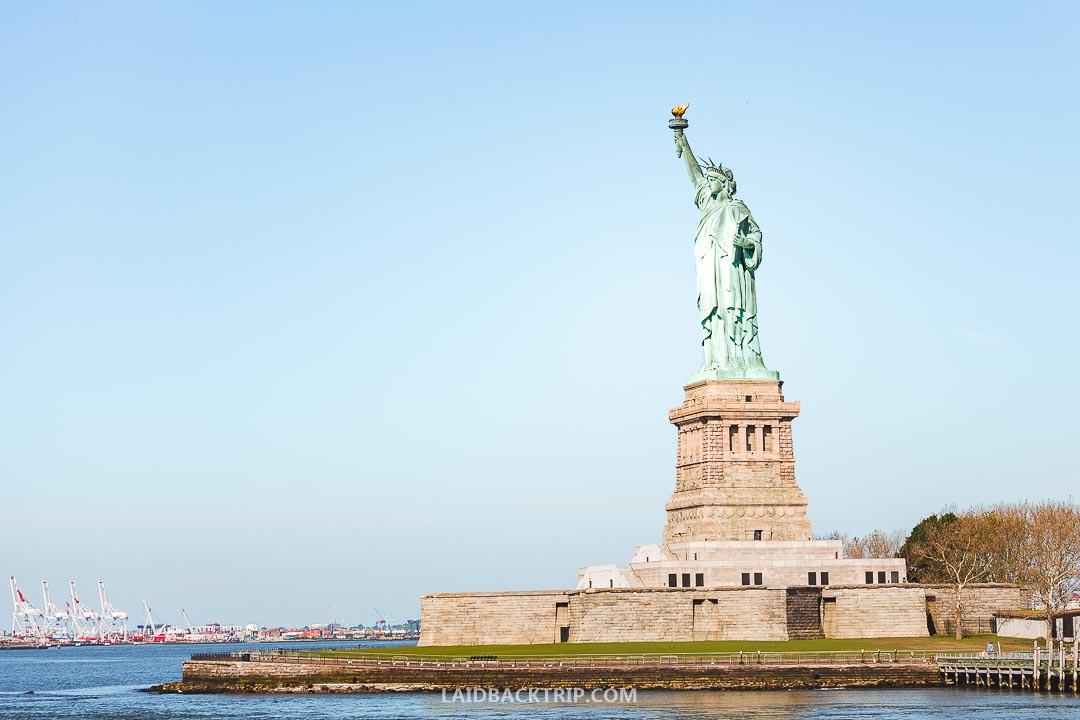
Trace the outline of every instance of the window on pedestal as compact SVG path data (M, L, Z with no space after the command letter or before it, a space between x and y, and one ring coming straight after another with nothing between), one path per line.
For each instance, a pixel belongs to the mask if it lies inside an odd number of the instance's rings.
M704 587L704 573L695 573L694 583L695 587Z
M820 584L824 586L829 584L829 573L825 571L820 573Z
M735 452L737 448L738 432L738 426L734 425L728 426L728 448L729 452Z
M690 573L682 573L682 587L690 587Z
M753 539L756 541L761 541L763 538L763 530L758 529L760 530L754 530L754 534Z
M741 574L741 584L744 586L749 586L751 583L751 576L749 572Z
M873 584L874 580L874 573L871 571L867 571L865 574L865 584Z
M809 585L817 585L817 572L808 572L807 575L808 582L806 583Z
M763 585L763 577L762 573L754 573L754 585Z
M773 429L771 425L763 425L763 442L762 453L775 453Z
M677 574L668 574L668 587L677 587L678 585L677 578Z
M756 444L756 426L752 425L747 425L746 434L745 450L749 453L753 453L757 451Z
M891 571L890 576L890 583L900 583L899 573L898 571Z
M885 571L879 571L878 574L878 583L883 584L887 583L886 582L886 575Z

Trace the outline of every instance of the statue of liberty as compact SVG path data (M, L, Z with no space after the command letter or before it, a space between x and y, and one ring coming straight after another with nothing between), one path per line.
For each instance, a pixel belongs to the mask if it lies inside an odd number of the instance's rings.
M755 274L762 261L762 236L760 228L743 202L735 198L736 184L731 170L709 159L702 165L695 157L683 132L688 123L681 117L687 106L673 108L674 117L668 125L675 130L676 156L684 159L687 171L695 189L695 203L700 213L693 249L697 280L697 295L704 359L701 371L691 376L691 381L710 379L777 379L778 373L767 369L762 358L758 329Z

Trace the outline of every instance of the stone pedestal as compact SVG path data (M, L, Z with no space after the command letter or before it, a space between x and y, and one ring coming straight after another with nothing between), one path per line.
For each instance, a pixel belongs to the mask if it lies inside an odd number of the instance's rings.
M799 413L799 402L785 402L779 380L710 380L686 385L684 405L669 412L669 419L678 429L676 488L666 507L668 518L664 531L664 544L718 541L808 541L813 535L806 513L807 500L796 482L791 423Z

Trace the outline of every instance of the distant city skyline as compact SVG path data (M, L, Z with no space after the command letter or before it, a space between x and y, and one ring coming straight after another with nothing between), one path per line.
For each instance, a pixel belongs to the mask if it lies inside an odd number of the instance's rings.
M763 262L757 276L762 355L802 410L793 427L798 475L815 533L907 529L944 506L1070 496L1078 485L1072 448L1079 362L1076 198L1076 7L1070 4L889 5L769 3L470 5L320 3L142 4L8 3L0 14L0 344L1 571L17 577L33 602L44 578L56 594L73 578L86 595L104 579L112 602L138 620L144 599L170 623L184 606L195 621L286 626L333 620L371 625L377 608L401 620L419 617L419 596L433 592L573 588L579 566L628 562L628 547L659 541L674 480L675 434L666 413L681 402L683 383L701 364L691 247L697 212L667 124L672 105L687 102L693 150L729 166L763 233Z

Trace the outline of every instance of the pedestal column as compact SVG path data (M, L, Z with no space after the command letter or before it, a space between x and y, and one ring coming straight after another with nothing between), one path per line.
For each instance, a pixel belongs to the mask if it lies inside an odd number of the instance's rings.
M675 492L666 506L668 517L663 542L774 540L802 541L812 539L812 530L806 515L807 500L795 480L793 448L791 442L791 422L799 413L799 402L785 402L780 380L708 380L686 386L684 405L670 411L669 418L679 431Z

